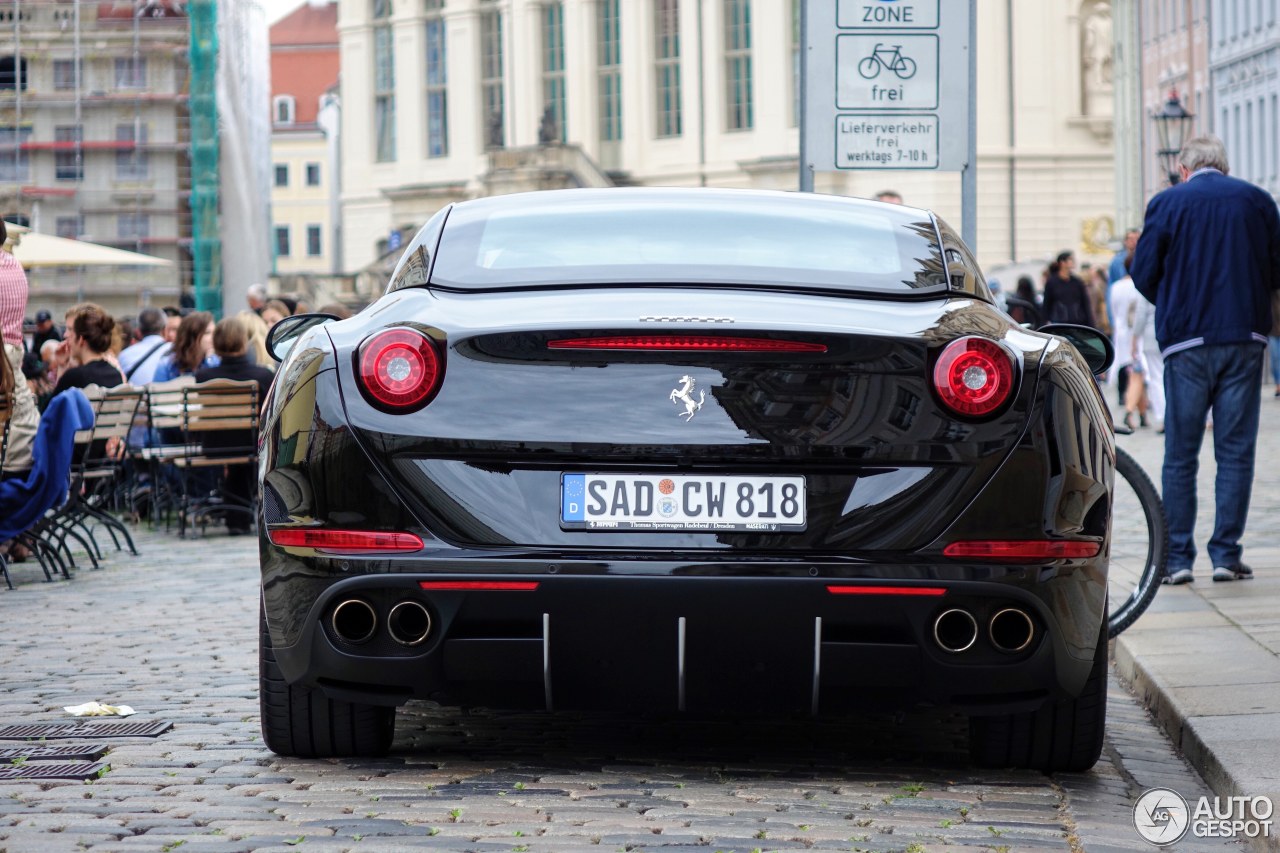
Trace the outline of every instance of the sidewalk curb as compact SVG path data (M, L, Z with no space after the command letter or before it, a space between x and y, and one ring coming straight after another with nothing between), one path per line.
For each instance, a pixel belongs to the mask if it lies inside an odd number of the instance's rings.
M1248 789L1256 786L1244 785L1238 773L1219 755L1212 732L1197 724L1212 718L1189 718L1178 696L1178 689L1161 676L1158 667L1148 664L1122 635L1114 641L1112 657L1118 674L1151 713L1189 763L1199 772L1212 792L1219 797L1263 794L1268 792ZM1265 853L1280 853L1280 812L1273 819L1271 838L1249 839L1249 849Z

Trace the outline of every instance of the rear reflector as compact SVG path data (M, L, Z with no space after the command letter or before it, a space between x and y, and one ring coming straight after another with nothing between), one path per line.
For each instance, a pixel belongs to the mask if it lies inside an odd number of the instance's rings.
M437 591L537 591L540 582L492 581L422 581L419 585L422 590Z
M317 528L277 528L268 532L272 544L285 547L305 547L328 551L373 553L380 552L408 552L423 549L423 540L415 534L402 532L370 531Z
M950 543L943 551L946 556L997 560L1087 558L1097 556L1102 543L1094 541L1062 540L973 540Z
M826 345L818 343L760 338L680 335L637 335L633 336L609 336L554 340L548 341L548 349L613 350L667 351L760 352L765 353L791 352L796 353L822 353L827 351Z
M839 595L911 596L943 596L947 589L938 587L910 587L888 586L852 585L827 585L828 593Z

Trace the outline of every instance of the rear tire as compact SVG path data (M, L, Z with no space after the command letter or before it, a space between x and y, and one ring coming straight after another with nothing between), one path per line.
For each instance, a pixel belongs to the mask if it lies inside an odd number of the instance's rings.
M262 734L266 746L279 755L306 758L335 757L379 757L389 752L394 734L395 708L340 701L329 699L318 689L287 684L276 662L264 612L260 603L260 709Z
M988 767L1033 769L1047 772L1086 771L1096 763L1101 754L1106 717L1108 623L1104 613L1092 668L1081 694L1076 699L1047 703L1034 712L970 718L970 759L979 766Z

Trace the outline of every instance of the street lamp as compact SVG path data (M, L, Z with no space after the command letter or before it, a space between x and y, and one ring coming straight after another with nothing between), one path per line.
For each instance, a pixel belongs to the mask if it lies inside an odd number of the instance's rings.
M1154 113L1152 117L1155 124L1160 147L1157 154L1168 176L1169 185L1180 183L1180 174L1178 168L1178 159L1192 122L1194 116L1185 109L1181 103L1176 89L1171 89L1167 101L1159 112Z

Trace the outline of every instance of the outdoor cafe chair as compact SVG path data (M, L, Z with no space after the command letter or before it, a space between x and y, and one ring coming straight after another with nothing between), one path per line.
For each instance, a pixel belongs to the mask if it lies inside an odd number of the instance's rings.
M256 514L255 502L252 498L244 505L217 487L217 475L227 466L256 464L259 417L258 384L252 380L217 379L186 386L182 391L181 431L186 453L171 460L181 473L178 518L179 536L184 538L188 525L197 524L201 527L214 517L230 512L247 514L252 519Z

